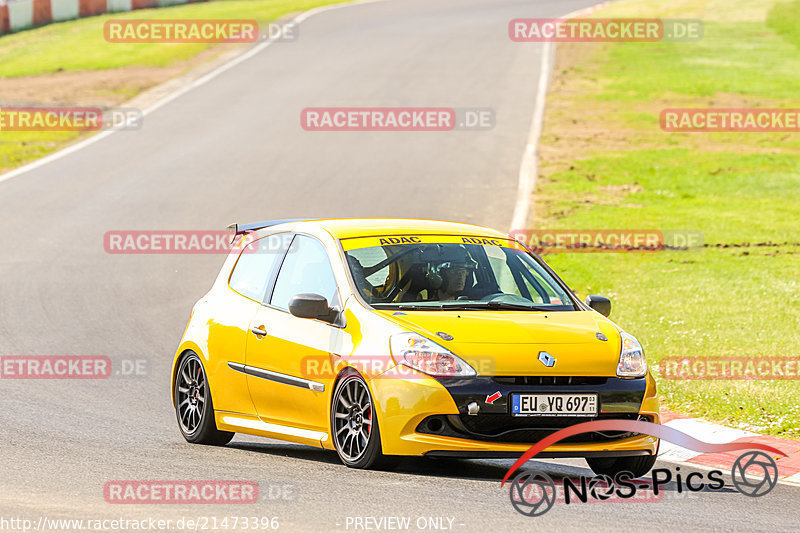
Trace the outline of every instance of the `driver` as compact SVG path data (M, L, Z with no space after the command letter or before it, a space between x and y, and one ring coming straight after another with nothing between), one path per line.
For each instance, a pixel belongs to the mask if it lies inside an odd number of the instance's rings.
M442 281L441 285L437 291L437 299L441 301L454 300L463 295L466 287L467 275L472 271L477 270L477 262L471 259L464 250L464 258L457 260L445 261L437 266L435 270Z

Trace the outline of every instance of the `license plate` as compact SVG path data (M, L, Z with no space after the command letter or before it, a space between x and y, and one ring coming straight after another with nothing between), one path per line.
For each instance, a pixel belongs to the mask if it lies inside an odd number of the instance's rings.
M512 415L517 416L596 416L598 412L598 396L594 394L513 394L512 399Z

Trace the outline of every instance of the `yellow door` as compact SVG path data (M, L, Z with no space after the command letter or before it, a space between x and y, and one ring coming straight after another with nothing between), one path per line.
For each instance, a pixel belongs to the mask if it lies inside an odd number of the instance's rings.
M208 327L207 347L210 382L215 410L251 415L255 414L252 400L247 390L246 376L241 370L244 365L250 326L253 318L262 306L268 286L283 255L280 236L285 234L277 234L258 239L239 255L226 287L221 286L213 298L214 311L212 316L205 320L196 319L197 327Z
M328 425L327 397L330 380L313 372L318 368L330 368L330 365L318 365L320 359L329 359L336 332L334 327L320 322L295 317L284 311L262 306L251 324L251 331L248 338L246 359L248 387L259 417L265 422L293 428L302 428L326 433ZM259 329L267 333L263 336L252 332Z
M279 270L268 305L261 307L252 322L247 342L246 367L248 387L259 417L265 422L289 428L298 428L326 433L329 427L327 402L331 376L310 372L319 368L330 368L330 364L319 366L320 359L328 360L344 333L341 328L322 321L295 317L288 312L289 302L296 294L318 294L324 296L331 305L339 306L339 296L329 258L323 245L312 236L296 235ZM275 432L286 431L291 434L291 430L278 427ZM310 437L307 432L298 436ZM315 365L309 365L309 361L315 361Z

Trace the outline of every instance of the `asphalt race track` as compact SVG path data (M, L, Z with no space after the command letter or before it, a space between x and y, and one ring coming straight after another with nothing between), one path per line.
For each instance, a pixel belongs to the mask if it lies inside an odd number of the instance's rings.
M0 353L7 355L108 355L117 369L123 360L144 360L145 375L97 380L0 380L0 516L29 518L184 518L238 516L278 516L281 531L356 531L354 517L410 517L413 531L419 517L445 519L428 522L463 532L532 530L539 527L561 530L794 530L800 488L780 485L764 499L749 498L733 490L679 495L675 484L659 503L559 504L543 517L529 518L516 513L499 481L512 461L406 459L395 472L353 471L340 464L335 454L301 446L240 436L224 448L188 445L179 434L170 400L170 363L194 302L208 289L224 258L220 255L111 255L103 249L103 234L114 229L223 229L228 223L290 217L400 216L465 221L509 230L517 189L519 166L527 142L539 76L542 46L510 42L507 21L519 17L555 17L592 4L587 0L390 0L326 11L303 21L297 41L277 43L146 116L142 130L116 133L65 157L0 184ZM497 125L490 131L367 133L305 132L299 125L300 110L317 106L436 106L494 109ZM252 480L259 483L262 502L256 505L113 505L105 502L102 489L108 480ZM581 460L530 464L555 476L591 474Z

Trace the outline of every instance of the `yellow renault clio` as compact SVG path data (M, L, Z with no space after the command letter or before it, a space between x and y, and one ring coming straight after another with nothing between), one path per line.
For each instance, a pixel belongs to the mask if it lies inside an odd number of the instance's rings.
M658 397L639 342L606 318L610 311L610 300L591 295L582 303L541 259L507 234L473 225L425 220L389 219L277 220L234 226L234 245L211 290L196 303L173 362L172 397L180 430L188 442L224 445L238 432L335 450L344 464L357 468L384 466L399 456L517 457L546 435L576 423L601 419L643 420L659 424ZM540 455L551 457L584 457L595 473L610 474L625 470L642 476L654 465L659 440L639 433L587 433L555 444Z

